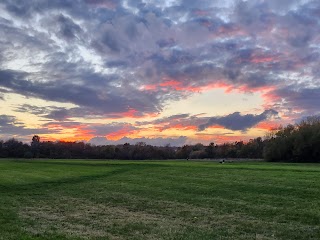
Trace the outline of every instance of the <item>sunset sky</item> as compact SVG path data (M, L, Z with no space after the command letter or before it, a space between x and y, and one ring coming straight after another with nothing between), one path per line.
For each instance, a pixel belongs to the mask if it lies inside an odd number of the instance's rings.
M307 116L320 114L320 0L314 0L107 0L0 0L0 139L5 140L12 137L29 143L33 135L38 134L42 140L87 141L94 144L134 143L140 141L156 145L170 144L178 146L200 142L204 144L240 141L266 135L267 131L280 125L297 122Z

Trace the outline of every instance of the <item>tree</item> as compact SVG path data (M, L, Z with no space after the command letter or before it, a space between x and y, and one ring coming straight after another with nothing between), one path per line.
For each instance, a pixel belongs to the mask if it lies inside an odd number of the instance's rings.
M266 145L264 151L264 156L266 160L271 161L310 162L320 162L320 139L320 117L310 117L298 124L279 128L275 135L273 137L266 140Z
M181 149L180 147L176 153L176 158L181 159L185 159L189 158L190 154L191 153L193 149L192 150L192 146L188 145L184 145Z
M27 145L22 143L23 142L18 141L13 138L12 138L3 143L3 149L5 158L6 157L15 157L19 158L24 156L25 151L27 151Z
M41 138L37 135L34 135L32 138L31 147L33 155L34 159L35 158L39 157L40 139Z
M212 141L205 149L206 153L208 158L214 158L215 156L215 145Z

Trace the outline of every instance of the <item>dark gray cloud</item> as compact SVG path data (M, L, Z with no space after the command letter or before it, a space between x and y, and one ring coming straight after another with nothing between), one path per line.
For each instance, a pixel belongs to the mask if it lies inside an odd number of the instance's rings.
M178 114L170 116L159 118L152 121L138 121L133 125L140 127L144 127L148 125L153 125L154 128L159 130L160 132L169 129L178 129L182 131L187 130L191 130L195 131L197 130L199 125L206 123L209 119L209 117L202 116L204 115L202 114L193 115L187 114Z
M171 121L185 119L185 118L189 118L190 114L175 114L177 115L173 115L166 117L159 118L155 120L149 121L138 121L137 120L136 125L140 125L155 124L167 123Z
M186 119L184 118L189 118L190 114L178 114L174 115L167 117L159 119L156 120L151 123L153 124L157 124L171 122L177 120Z
M111 51L116 52L120 52L122 46L120 46L120 42L118 40L116 32L114 32L108 31L104 33L101 39L101 44L104 45L110 49Z
M135 95L138 91L133 89L131 93L126 92L122 93L121 89L113 89L113 91L105 93L95 86L73 85L72 83L64 82L59 82L54 85L53 82L35 83L26 79L27 73L8 70L2 70L0 73L0 86L9 89L14 92L27 96L31 96L53 101L74 103L75 104L87 108L91 108L96 111L101 113L101 115L105 114L120 113L126 113L132 109L136 109L142 112L151 112L158 111L159 104L158 101L157 96L153 96L151 93L147 93L143 96Z
M72 19L68 18L61 14L57 19L57 21L59 24L59 32L61 36L69 40L71 40L77 37L77 34L81 32L82 31L81 27L73 22Z
M203 124L198 127L199 131L202 131L211 126L218 125L219 125L231 130L236 130L245 131L249 128L253 127L254 126L260 122L264 121L272 117L278 116L278 112L274 110L270 109L271 110L267 110L262 113L257 115L251 114L241 115L240 112L236 112L222 117L211 117L207 123Z
M282 108L295 109L299 111L305 111L305 115L307 116L316 115L320 113L320 110L318 104L319 104L320 94L320 89L317 85L317 87L305 87L297 88L294 86L290 86L292 87L282 88L278 89L275 91L276 95L281 96L281 99L278 99L278 103L276 104L280 104Z
M255 0L251 1L243 1L239 0L241 1L236 1L236 3L232 17L239 23L247 29L249 29L252 27L258 26L262 26L262 24L266 24L271 23L267 20L270 20L275 15L274 11L271 10L268 5L268 1L259 1ZM259 29L262 30L263 32L263 29Z
M11 124L15 123L15 117L13 116L4 115L0 115L0 126L2 126L3 127L13 125Z
M57 120L63 120L68 119L69 115L68 112L69 114L68 110L64 109L56 109L58 110L54 110L49 113L50 114L45 115L45 117L50 119Z
M44 134L55 133L55 131L53 130L49 130L45 128L36 128L38 129L31 128L27 128L24 123L20 122L16 119L16 117L8 115L0 115L0 136L7 138L14 137L12 136L24 139L26 136L30 136L34 134Z
M48 120L60 121L63 122L68 121L68 118L72 116L74 117L79 116L77 117L84 116L85 112L81 111L80 109L74 108L69 109L61 107L51 106L41 107L28 104L22 104L24 105L17 106L15 110L16 112L29 113L45 118Z
M127 61L123 60L112 60L114 61L109 61L105 63L106 67L111 68L124 68L128 67L129 63Z
M49 109L46 107L40 107L27 104L22 104L24 105L17 106L15 110L18 112L23 112L21 113L25 112L30 113L37 115L43 115L47 113L48 113Z

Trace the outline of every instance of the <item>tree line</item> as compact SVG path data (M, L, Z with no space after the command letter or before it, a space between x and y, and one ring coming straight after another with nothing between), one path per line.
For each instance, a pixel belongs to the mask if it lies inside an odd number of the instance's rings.
M126 143L121 145L109 145L97 146L82 142L64 142L60 141L56 142L48 141L40 141L39 137L35 135L32 140L31 144L27 144L12 138L6 141L0 141L0 158L42 158L65 159L77 159L81 158L88 159L117 159L134 160L157 159L194 159L217 158L262 158L263 148L263 142L261 138L251 140L247 143L242 142L226 143L219 145L212 143L208 145L204 145L200 143L193 145L185 145L182 147L177 147L168 145L164 146L156 146L148 145L142 141L135 144Z
M31 144L24 143L13 138L6 141L0 141L0 158L41 158L64 159L117 159L134 160L157 159L202 159L243 158L258 159L263 158L268 161L307 162L320 162L320 117L310 117L296 125L289 124L285 127L281 127L270 132L264 139L260 137L251 140L247 142L239 141L231 143L226 143L218 145L213 143L206 145L200 143L193 145L185 145L181 147L177 147L168 145L164 146L154 146L141 142L134 144L111 145L95 146L88 143L80 142L64 142L40 141L40 137L36 135L32 138Z

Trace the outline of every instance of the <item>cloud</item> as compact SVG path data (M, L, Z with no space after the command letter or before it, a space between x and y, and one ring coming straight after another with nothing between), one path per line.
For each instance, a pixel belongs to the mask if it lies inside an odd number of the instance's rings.
M278 115L278 112L274 110L270 109L271 110L267 110L262 113L257 115L251 114L242 115L238 112L233 113L222 117L211 117L207 123L198 126L199 131L202 131L211 126L218 125L220 125L228 129L236 131L246 131L247 129L252 127L263 121L276 116Z
M161 132L167 130L173 129L177 129L183 131L192 130L190 131L195 131L197 130L197 126L205 121L209 118L203 117L199 117L198 115L182 114L177 114L171 116L159 118L152 121L136 121L135 126L142 127L140 126L152 125L154 129L156 129Z
M32 105L27 104L23 104L16 107L15 111L25 113L23 112L27 112L35 115L54 120L62 121L63 120L67 120L69 113L68 115L69 110L61 107L49 106L44 107L40 107Z
M15 117L14 116L4 115L0 115L0 126L2 126L3 127L12 125L15 121Z
M117 1L115 0L85 0L86 3L90 5L94 5L98 7L110 9L115 9L117 5Z
M16 117L9 115L0 115L0 136L3 138L8 138L17 137L23 139L24 139L29 136L36 134L45 134L54 133L54 131L49 130L45 128L36 128L38 129L33 128L29 128L23 123L17 120Z
M282 88L275 90L275 92L276 96L280 97L280 101L278 101L278 104L280 104L282 109L284 104L288 109L294 109L297 111L303 111L305 116L316 115L320 113L320 110L317 104L319 102L320 96L320 89L319 87L315 87L301 88L292 87L290 88Z
M41 0L31 0L27 2L14 0L15 1L8 0L4 0L2 3L7 11L16 17L22 18L23 19L28 20L33 17L36 13L41 14L52 11L57 10L63 10L67 11L72 15L78 15L83 10L85 6L82 0L70 0L60 1L62 0L54 1L49 2Z
M41 0L19 1L3 0L0 5L2 14L0 18L0 99L3 104L7 104L6 97L10 92L46 101L72 104L69 108L51 106L44 109L22 105L14 110L19 111L23 109L42 118L56 122L66 122L73 118L118 119L122 123L121 118L141 118L161 113L167 104L213 88L224 87L227 93L233 90L248 93L256 92L275 97L265 98L265 105L270 106L282 115L289 110L303 115L320 111L317 103L319 79L319 30L319 2L304 0L281 1L271 0L190 1L139 1L87 0L45 1ZM174 127L182 129L210 125L209 119L190 116L174 116L154 122L160 131ZM259 119L267 118L265 114L256 115L233 113L229 118L240 119L248 118L247 124L241 122L237 125L227 123L227 117L213 117L212 121L220 121L234 130L245 130L255 125Z
M117 32L108 31L104 33L100 41L101 41L102 45L104 45L110 49L111 51L116 52L120 52L120 51L122 47L121 45L120 47L120 43L117 38L116 33Z
M104 124L93 124L89 126L89 128L95 136L106 136L110 139L117 139L121 138L125 136L131 135L137 128L135 127L131 124L126 123L112 122L114 123Z
M84 108L91 108L102 115L106 114L123 113L130 111L132 109L136 109L140 112L145 113L150 113L159 111L163 107L159 104L159 100L156 96L146 92L142 95L138 94L138 91L129 87L122 89L116 87L112 89L114 91L106 91L94 86L76 85L66 82L59 82L54 85L50 82L36 83L27 80L28 73L8 70L0 70L0 86L9 89L13 92L18 93L22 95L36 97L52 101L73 103Z
M115 145L128 143L131 144L135 144L139 142L144 142L148 145L159 146L164 146L168 144L172 146L183 146L186 142L188 137L182 136L179 137L175 138L160 138L162 137L156 138L133 138L135 139L125 137L115 141L113 141L103 137L97 137L93 138L88 142L97 145Z
M58 22L60 26L59 33L60 35L68 40L72 40L76 38L78 33L79 33L82 31L81 27L73 22L73 20L67 17L66 17L62 14L61 13L57 19L57 23Z

